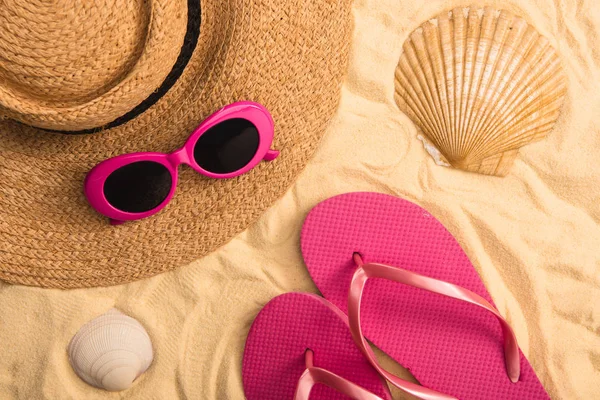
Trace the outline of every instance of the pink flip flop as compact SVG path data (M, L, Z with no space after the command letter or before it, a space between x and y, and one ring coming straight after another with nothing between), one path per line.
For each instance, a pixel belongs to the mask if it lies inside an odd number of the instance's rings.
M350 193L331 198L317 205L309 214L303 226L301 242L304 259L313 280L326 299L348 313L352 334L359 348L377 371L397 387L422 399L522 399L533 400L549 398L530 365L519 349L511 328L498 312L477 273L458 243L439 221L420 207L408 201L379 193ZM366 341L365 337L409 370L423 386L416 385L394 376L379 365Z
M334 400L351 398L358 400L390 400L391 396L386 384L360 352L353 341L345 314L324 299L316 295L299 293L288 293L272 299L260 312L253 323L247 338L244 354L242 373L244 390L247 400L309 400Z

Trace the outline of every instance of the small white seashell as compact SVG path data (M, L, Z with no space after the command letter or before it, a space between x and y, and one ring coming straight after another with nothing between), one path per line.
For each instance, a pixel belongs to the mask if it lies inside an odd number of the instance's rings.
M150 338L143 326L137 321L115 309L111 309L106 313L85 324L70 341L68 348L69 361L74 370L79 377L90 385L110 391L117 391L129 388L135 379L147 370L153 359L153 352Z

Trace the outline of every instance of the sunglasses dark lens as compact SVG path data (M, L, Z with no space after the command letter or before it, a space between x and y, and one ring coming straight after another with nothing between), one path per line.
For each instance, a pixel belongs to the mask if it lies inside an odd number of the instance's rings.
M259 136L257 128L249 121L245 119L237 118L224 121L214 126L201 135L196 144L194 150L194 158L197 164L206 171L219 174L225 174L237 171L241 169L249 163L255 155L259 144Z
M168 169L163 165L159 163L150 161L141 161L129 164L122 167L110 174L106 180L103 189L105 197L112 206L124 212L139 213L149 211L157 207L165 200L169 193L172 185L172 178Z

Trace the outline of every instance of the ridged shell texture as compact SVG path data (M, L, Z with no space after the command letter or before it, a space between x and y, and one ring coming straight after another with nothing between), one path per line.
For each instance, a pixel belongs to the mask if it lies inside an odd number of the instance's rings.
M522 18L511 13L490 8L468 7L445 12L417 28L406 41L395 74L395 100L401 110L413 120L425 137L426 148L439 163L469 171L502 176L507 174L520 148L527 144L545 137L557 121L566 91L566 83L559 58L550 43Z
M152 362L153 356L152 344L148 335L144 328L139 322L115 309L111 309L106 313L83 325L68 345L69 360L74 370L81 379L93 386L111 391L115 391L127 389L139 375L146 371Z

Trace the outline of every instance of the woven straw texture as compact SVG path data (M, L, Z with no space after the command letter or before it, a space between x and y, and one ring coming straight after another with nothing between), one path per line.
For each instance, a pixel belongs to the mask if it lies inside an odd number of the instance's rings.
M187 67L175 85L147 111L123 125L91 135L65 135L43 131L33 125L72 131L101 125L135 106L160 85L176 59L169 46L180 49L184 32L177 32L187 16L185 2L159 1L132 3L108 0L93 8L87 3L53 2L54 9L40 14L43 4L19 2L0 13L0 24L16 24L19 29L0 33L0 238L0 279L13 283L46 287L67 288L115 285L150 276L184 265L224 244L250 224L287 189L312 154L337 105L340 86L346 66L352 25L349 0L300 2L275 0L201 0L202 19L199 40ZM232 180L209 180L186 168L180 170L177 194L169 206L153 218L114 227L89 207L81 190L86 171L107 157L134 151L171 151L180 146L199 122L215 110L236 100L259 101L271 111L275 121L274 147L282 153L273 163L263 163L248 174ZM42 36L59 47L51 50L30 43ZM87 52L85 43L93 43L96 50ZM39 66L51 64L44 72ZM154 41L167 41L167 47Z
M0 9L0 60L0 113L28 124L49 129L78 130L97 127L113 120L135 107L157 88L167 75L179 54L186 30L186 0L165 1L121 0L47 2L42 0L16 2Z

